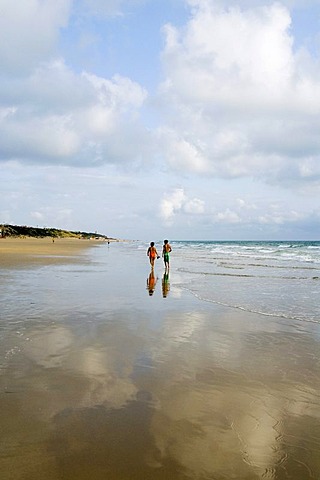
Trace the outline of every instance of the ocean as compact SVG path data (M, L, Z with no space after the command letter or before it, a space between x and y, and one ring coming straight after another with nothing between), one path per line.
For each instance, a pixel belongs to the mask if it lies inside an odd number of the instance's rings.
M171 242L174 251L172 255L175 268L180 275L179 284L202 301L210 302L266 316L271 316L316 323L320 322L320 241L296 241L292 242L266 241L219 241L179 241Z

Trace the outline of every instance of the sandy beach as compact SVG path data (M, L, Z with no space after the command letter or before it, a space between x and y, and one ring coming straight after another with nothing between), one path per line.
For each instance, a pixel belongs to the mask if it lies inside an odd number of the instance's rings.
M300 322L274 316L266 316L201 300L189 292L187 286L208 295L200 281L185 275L187 253L174 250L170 274L166 276L161 260L157 261L154 273L154 292L151 297L147 287L150 271L144 245L98 243L92 249L90 241L68 240L52 242L45 240L5 240L0 246L1 261L8 255L14 258L0 269L1 300L0 329L0 477L6 480L142 480L225 480L289 479L304 480L319 478L320 470L319 450L320 438L319 380L320 348L318 324ZM223 283L219 276L213 292Z
M75 262L79 261L79 256L85 253L85 250L90 247L95 246L102 241L71 238L57 238L53 239L49 237L41 238L35 238L29 237L23 238L18 237L12 238L8 237L0 239L0 267L18 267L24 265L41 265L65 262Z

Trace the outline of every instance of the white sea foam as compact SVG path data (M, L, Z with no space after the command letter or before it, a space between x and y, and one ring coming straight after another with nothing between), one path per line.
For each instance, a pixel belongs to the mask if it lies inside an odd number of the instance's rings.
M302 320L318 323L320 319L320 308L319 304L320 288L320 242L201 242L172 242L174 263L182 276L180 283L200 299L265 315L269 315L296 320Z

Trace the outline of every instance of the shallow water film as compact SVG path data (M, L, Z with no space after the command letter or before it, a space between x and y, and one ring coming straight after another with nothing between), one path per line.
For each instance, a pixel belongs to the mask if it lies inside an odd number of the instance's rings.
M320 478L320 329L316 316L316 306L312 303L308 312L297 288L293 291L296 281L282 274L280 284L267 280L268 290L255 278L256 287L244 277L214 275L224 268L202 250L196 263L193 252L173 243L170 272L165 274L162 261L158 260L152 274L146 255L147 244L113 244L92 248L72 263L24 265L1 269L0 356L0 478L6 480L138 480L206 479L225 480L284 479L303 480ZM316 263L309 282L314 290L318 289ZM232 264L234 269L244 262L237 255ZM199 265L203 254L211 269ZM264 289L268 295L267 301L261 298Z

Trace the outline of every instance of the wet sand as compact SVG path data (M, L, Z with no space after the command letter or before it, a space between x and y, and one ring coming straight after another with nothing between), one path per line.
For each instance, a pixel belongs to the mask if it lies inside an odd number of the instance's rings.
M303 480L320 478L320 347L319 326L287 321L200 302L179 287L179 274L172 266L165 299L162 290L163 270L160 261L156 265L154 294L150 297L147 287L149 268L144 254L131 253L127 246L118 244L90 250L91 260L80 249L77 264L53 264L46 267L29 264L7 268L3 274L8 279L1 292L0 369L0 478L7 480L186 480L229 480L284 479Z

